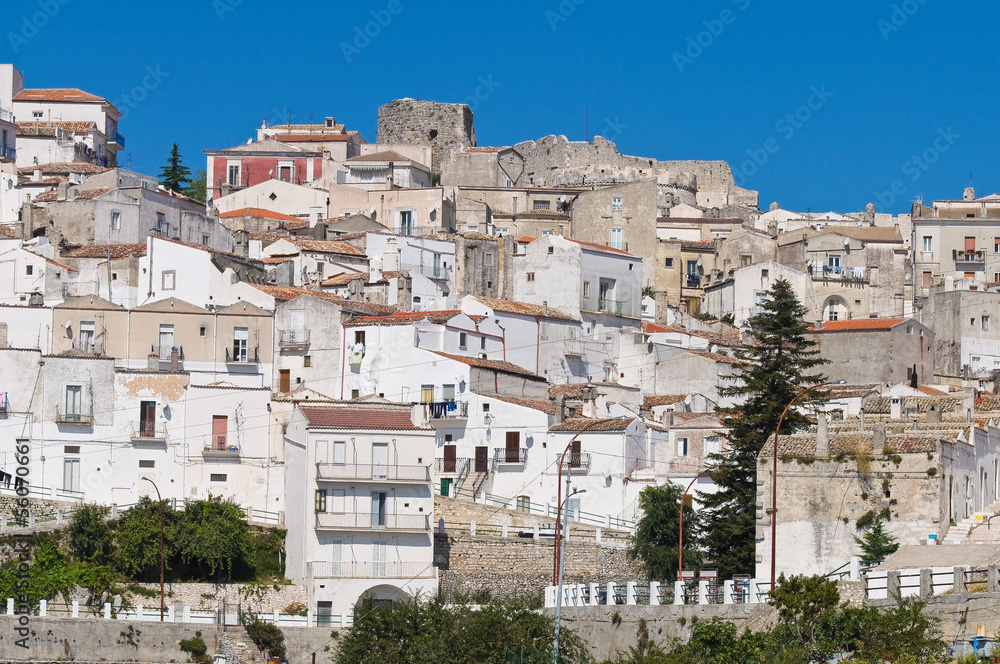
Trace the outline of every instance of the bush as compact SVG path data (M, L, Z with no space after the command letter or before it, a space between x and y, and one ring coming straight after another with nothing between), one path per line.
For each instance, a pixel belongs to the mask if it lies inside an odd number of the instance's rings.
M212 662L212 657L207 654L207 646L201 635L201 631L197 631L194 638L188 639L183 639L179 642L179 646L182 651L188 653L191 657L191 661L206 664Z
M258 648L273 657L285 658L284 636L280 628L272 624L264 622L251 613L244 614L243 623L246 630L251 639Z

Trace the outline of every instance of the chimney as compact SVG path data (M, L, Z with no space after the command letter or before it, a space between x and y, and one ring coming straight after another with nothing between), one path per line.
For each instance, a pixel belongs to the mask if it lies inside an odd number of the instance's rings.
M178 347L174 346L171 350L170 363L170 370L176 373L179 369L179 351Z
M70 186L70 182L60 182L57 186L57 200L63 201L67 200L68 192Z
M942 421L941 408L940 402L934 400L930 405L926 414L926 423L939 423Z
M814 455L818 458L827 458L830 454L830 441L828 429L828 420L826 414L821 412L817 417L816 451Z
M383 271L400 271L400 254L398 249L397 240L393 236L386 239L386 245L383 251Z
M566 418L566 399L565 395L560 395L556 401L556 423L561 424L565 422Z
M377 256L369 259L369 283L377 283L383 280L383 259Z
M32 179L35 183L41 181L43 173L42 169L36 165L33 172Z
M971 201L975 200L975 189L972 187L968 187L964 189L963 200L967 201Z
M970 413L975 410L976 400L976 392L975 387L971 385L963 386L963 409Z
M664 412L663 419L663 425L668 429L674 426L674 410L668 410Z
M901 398L897 396L892 396L890 403L890 416L892 420L897 420L902 418L902 409Z
M864 415L865 415L864 409L860 409L858 417L859 427L859 431L864 431L865 425Z
M548 306L547 301L543 301L542 306L542 315L544 316L548 316L549 312L548 311Z
M885 422L878 422L874 425L873 432L873 448L872 453L873 455L882 454L886 446L887 440Z
M314 206L309 208L309 228L315 228L322 213L323 207Z

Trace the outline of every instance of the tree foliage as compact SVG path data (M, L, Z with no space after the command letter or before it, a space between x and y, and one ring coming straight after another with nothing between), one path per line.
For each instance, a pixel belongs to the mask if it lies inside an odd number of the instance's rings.
M681 501L684 489L676 484L668 483L664 485L646 487L639 496L639 508L642 514L628 552L631 559L638 560L645 575L649 580L672 581L677 578L678 548ZM697 517L689 502L684 508L684 566L694 570L699 566L700 552L696 546L695 536Z
M246 630L251 639L260 650L268 653L273 657L285 658L286 651L283 632L276 625L260 620L256 615L249 613L243 615L243 623Z
M179 193L183 193L188 185L191 181L190 170L182 164L182 159L179 150L178 144L173 144L165 165L160 170L160 184L169 190Z
M881 518L875 518L861 538L854 537L856 544L861 548L864 559L869 561L884 560L889 556L897 551L900 545L896 537L884 527L885 520Z
M102 506L85 504L79 507L74 511L68 527L71 551L77 560L99 564L104 564L110 555L111 545L111 528L107 521L108 508Z
M202 202L206 202L207 198L207 173L205 169L196 169L194 176L189 185L185 188L184 193L188 196Z
M754 573L756 480L757 457L774 433L784 409L802 388L823 383L826 376L813 370L827 362L821 358L815 342L806 336L808 327L804 321L807 311L798 301L788 280L779 279L768 292L759 312L749 320L751 341L735 351L736 361L730 384L720 389L722 395L733 399L738 405L718 409L728 429L728 451L711 459L717 463L709 475L719 489L716 493L698 495L704 506L700 536L707 564L719 569L720 578L728 578L736 573ZM791 433L808 425L805 414L790 408L781 425L781 434ZM824 395L815 391L798 400L796 405L805 405ZM735 461L735 466L724 462Z
M376 606L369 600L361 602L355 611L355 623L341 640L336 660L337 664L432 664L505 664L510 661L531 664L551 662L551 650L554 627L553 619L529 608L527 604L516 602L493 602L474 608L463 604L447 606L441 598L425 601L415 599L386 606ZM561 630L559 662L587 662L586 647L575 634L563 626Z

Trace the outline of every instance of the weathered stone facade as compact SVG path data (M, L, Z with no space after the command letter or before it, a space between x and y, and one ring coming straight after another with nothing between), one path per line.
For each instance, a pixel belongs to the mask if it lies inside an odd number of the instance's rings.
M379 108L378 116L377 143L432 146L432 172L441 173L441 161L449 149L461 147L475 147L476 143L472 109L467 105L407 99L393 101Z

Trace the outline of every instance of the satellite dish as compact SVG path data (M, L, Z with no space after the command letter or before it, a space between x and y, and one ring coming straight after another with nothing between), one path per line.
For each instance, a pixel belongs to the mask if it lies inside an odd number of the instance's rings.
M253 139L251 138L249 138L246 144L249 145L253 143Z
M273 175L273 169L271 169L268 174L269 176Z
M850 238L845 237L844 240L844 245L847 246L850 244Z
M691 395L689 394L690 395L686 395L684 401L685 405L686 405L690 406L693 400Z
M71 321L69 320L68 319L65 323L65 327L67 330L70 329L71 325Z
M435 207L434 205L430 205L427 209L428 213L432 213L435 211Z
M376 209L375 205L370 208L370 213L373 214L375 213Z

